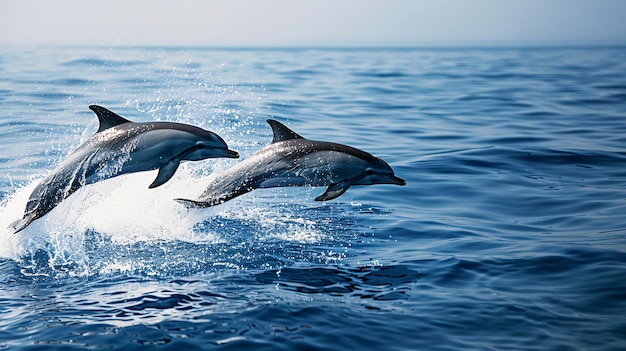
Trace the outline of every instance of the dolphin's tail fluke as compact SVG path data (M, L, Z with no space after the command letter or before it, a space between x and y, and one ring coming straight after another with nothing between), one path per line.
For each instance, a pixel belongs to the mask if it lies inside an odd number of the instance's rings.
M210 192L206 191L201 195L199 200L194 200L179 198L173 199L176 201L184 205L188 208L206 208L211 207L222 204L234 198L244 194L251 191L257 187L243 186L237 186L234 190L230 191L221 192Z
M205 208L214 206L219 204L222 202L213 202L199 201L187 199L177 198L174 200L182 204L186 207L189 208Z
M12 229L14 230L14 234L16 234L24 229L28 226L36 219L30 216L26 216L23 218L15 221L10 224L8 228Z

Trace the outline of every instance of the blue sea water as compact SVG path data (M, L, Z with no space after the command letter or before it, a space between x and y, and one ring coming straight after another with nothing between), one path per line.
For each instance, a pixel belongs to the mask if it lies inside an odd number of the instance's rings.
M223 49L124 47L2 47L0 57L0 349L21 350L117 349L207 350L626 350L626 48L290 49ZM100 104L134 121L164 120L191 123L218 133L245 158L271 141L271 131L265 119L276 118L307 138L348 144L385 159L408 184L404 187L385 185L354 187L334 202L313 202L323 188L261 189L214 208L188 210L171 199L200 195L209 175L232 167L238 160L216 159L184 164L170 182L156 189L147 189L157 172L126 175L84 187L16 236L5 227L21 216L33 186L98 128L88 104Z

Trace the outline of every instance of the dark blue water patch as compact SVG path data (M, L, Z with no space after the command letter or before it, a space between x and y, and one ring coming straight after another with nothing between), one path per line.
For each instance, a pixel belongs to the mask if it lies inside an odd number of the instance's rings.
M420 277L419 273L405 266L396 265L383 267L362 267L355 269L327 268L323 267L299 269L286 267L279 270L266 271L256 275L256 281L265 284L274 284L280 288L306 294L314 294L347 295L357 297L362 299L387 300L407 299L410 288L408 284L417 282Z
M617 94L617 97L592 98L583 98L575 99L569 98L560 100L559 104L565 105L578 106L588 106L590 107L602 105L610 105L625 104L624 98L623 100L620 94Z
M20 96L40 99L48 101L49 100L60 100L77 99L85 97L81 94L72 93L56 92L50 92L41 91L37 92L32 92L16 94L15 96Z
M82 65L93 66L101 66L106 65L106 61L101 59L91 58L82 58L84 59L80 59L64 62L63 65L68 66L78 66Z
M442 133L425 133L419 130L404 129L402 130L392 130L396 134L404 134L417 133L419 140L424 141L431 141L435 142L440 141L457 141L461 143L463 140L467 140L471 138L471 136L467 135L452 133L440 132Z
M578 72L573 74L581 73L594 72L598 71L598 67L589 66L577 65L573 65L569 64L571 65L566 65L560 66L560 69L564 71L571 72Z
M390 111L401 111L404 113L416 108L414 105L406 104L402 101L387 100L383 99L373 100L363 101L358 104L361 106L368 106L371 108L383 111L390 113ZM389 89L381 88L371 88L372 92L377 90L379 94L393 94L387 90ZM366 115L362 113L359 117L365 118L377 116L377 114Z
M594 89L613 90L626 90L626 85L622 84L616 84L598 83L600 84L595 84L593 85Z
M3 117L3 121L0 123L0 127L4 129L14 129L18 130L21 129L25 129L29 131L33 129L35 127L40 126L40 123L19 119L11 119L13 120L6 118L5 120ZM50 126L49 124L48 127Z
M616 165L626 163L626 153L616 152L592 152L585 150L566 150L526 147L515 149L500 146L476 149L443 154L438 157L430 156L420 163L431 166L438 164L451 171L456 169L459 173L466 174L477 173L481 170L492 171L509 171L518 173L522 169L533 169L537 171L555 169L550 166L569 166L561 169L565 176L568 172L572 172L599 167L612 167ZM542 139L528 138L506 138L502 139L492 140L493 144L528 143L542 141Z
M607 95L607 98L616 102L617 103L625 103L626 101L626 93L614 93Z
M160 82L157 80L149 78L126 78L122 79L119 79L115 81L117 82L126 85L132 85L150 87L155 88L162 87L166 86L164 82Z
M98 83L100 83L99 82L95 80L76 78L64 78L62 79L55 79L47 81L47 84L53 85L70 86L85 86L94 85Z
M565 149L561 150L557 149L528 149L511 152L510 157L522 162L529 162L533 164L548 164L567 165L580 166L584 168L603 167L612 167L626 162L626 152L604 152L572 149L570 150Z
M556 111L546 110L542 110L532 109L529 111L522 111L521 110L520 115L532 117L552 117L561 115L562 114Z
M159 310L174 309L183 311L194 307L188 305L199 300L201 296L193 293L189 294L174 293L163 296L159 296L152 294L143 295L139 297L129 299L125 299L117 301L111 301L110 304L122 304L126 305L125 310L116 315L123 318L135 311L153 310L154 309Z
M0 274L0 283L8 285L14 283L19 279L20 275L20 267L19 263L15 260L10 259L0 258L0 271L3 274Z
M423 268L421 283L457 288L471 286L475 289L481 288L475 285L489 284L493 289L520 294L543 294L545 298L550 296L550 292L571 298L580 297L578 289L587 289L589 298L603 299L594 289L607 289L608 296L614 296L605 302L622 311L626 306L626 302L622 298L624 284L616 279L626 268L622 264L626 254L620 251L590 248L570 248L558 252L539 254L528 253L524 255L515 254L511 257L493 258L486 260L475 258L462 259L451 257L435 260L423 260L412 262ZM516 281L523 281L528 278L534 283L524 286L515 284ZM613 280L612 288L607 288L606 283ZM590 302L588 313L592 313L593 308ZM595 306L595 308L611 308L607 306ZM569 307L581 309L582 305ZM544 289L551 286L554 290Z
M576 128L565 128L552 131L556 134L568 136L583 136L591 138L595 135L599 134L598 131L591 129L574 127Z
M320 70L312 68L308 68L306 69L297 69L293 70L281 71L281 73L286 75L290 77L290 79L300 80L301 79L306 79L309 77L313 77L323 72L320 71Z
M59 325L50 325L47 330L33 337L34 341L30 347L25 346L18 349L33 350L54 347L79 348L104 348L114 350L143 350L147 348L155 348L167 350L204 350L209 349L232 350L323 350L331 346L338 349L352 349L361 345L368 345L377 349L394 350L402 350L409 349L432 342L432 338L409 338L392 341L384 336L393 333L410 333L416 329L410 325L411 318L400 313L385 315L363 315L359 322L358 314L347 309L343 311L333 311L318 307L267 305L255 310L243 312L240 319L228 314L209 316L194 323L186 321L165 321L150 325L142 324L132 326L118 327L104 323L88 325L68 325L65 329ZM354 329L347 333L328 333L329 329L338 330L347 324ZM393 318L401 325L394 328L380 318Z
M539 255L530 253L526 256L486 260L447 258L439 260L415 261L422 268L423 274L415 294L430 294L433 290L432 298L437 296L436 292L445 293L483 292L488 294L483 303L502 309L506 303L502 300L519 299L518 303L509 304L507 316L520 318L529 322L556 323L565 328L584 324L603 323L619 327L619 315L626 311L626 304L624 298L624 283L617 277L624 273L624 267L620 263L624 258L624 253L610 250L580 249L560 253ZM531 295L533 300L539 302L538 306L552 306L547 309L524 305L523 300ZM614 317L601 323L595 316L608 314ZM447 307L447 311L454 314L454 308ZM517 284L521 281L532 282L524 285ZM462 309L483 308L466 306ZM491 314L484 309L481 314ZM505 322L503 328L509 328Z
M446 222L447 218L426 218L419 221L419 226L412 228L408 228L401 223L391 227L388 233L399 242L406 240L414 240L419 242L423 245L429 245L435 242L442 244L447 241L457 242L461 239L465 239L470 241L481 242L483 237L479 231L471 230L471 228L463 228L459 226L453 226ZM488 249L494 246L501 245L498 243L491 243L482 248Z
M426 159L419 161L420 168L428 169L438 174L478 174L498 172L518 167L506 158L506 150L498 148L485 148L487 149L463 150L452 153L447 152L441 156L429 155Z
M4 127L0 133L0 135L8 140L22 140L27 147L32 148L34 154L42 155L46 155L51 152L54 153L60 150L47 150L42 148L41 145L34 145L39 142L47 140L41 135L48 133L56 133L67 129L52 121L45 121L35 122L23 119L24 120L6 122L0 123L0 127ZM19 139L23 137L26 139Z
M505 136L493 138L485 138L484 141L486 144L501 145L524 144L539 144L553 139L548 137L544 137L528 135L523 136L519 135L515 135L513 136ZM524 130L521 127L520 130Z
M541 76L537 74L518 73L512 72L495 72L497 73L480 74L472 75L472 78L478 78L487 81L498 83L502 81L516 81L514 82L523 81L531 81L535 80ZM506 71L514 68L508 65L500 69Z
M372 71L368 71L356 72L352 74L357 77L377 78L390 79L397 78L401 78L409 76L407 73L399 71L382 71L370 70Z
M87 344L108 345L112 349L137 349L148 346L170 349L251 349L285 350L294 349L325 349L330 346L339 349L351 349L365 345L378 349L392 350L423 349L443 350L472 349L479 343L488 342L509 349L577 348L583 346L614 344L620 339L605 337L619 330L619 324L595 336L584 327L593 325L593 319L585 315L576 317L562 311L549 311L540 306L514 306L497 297L485 296L484 300L472 303L462 297L468 295L461 290L438 291L442 294L457 294L461 299L455 303L447 303L425 286L423 299L418 299L418 307L410 304L403 311L389 312L348 304L338 308L329 308L328 304L316 302L273 302L236 313L216 313L198 316L194 321L172 319L150 324L146 323L122 327L100 323L66 326L51 324L47 330L34 336L34 340L51 345L68 344L70 339L79 346ZM557 333L549 336L539 331L547 326ZM390 340L388 335L412 335ZM572 338L565 337L573 330L580 331ZM525 341L523 348L515 343L521 339ZM495 329L498 333L489 332ZM598 344L601 340L606 344Z
M381 86L369 86L360 90L369 95L378 96L382 99L383 98L389 98L394 95L401 94L403 93L403 90L392 86L379 85ZM413 106L412 104L407 106Z
M508 104L508 106L515 107L530 107L530 105L518 102L518 100L511 97L506 97L501 95L487 94L467 94L469 95L464 95L457 98L456 100L462 102L473 102L490 101L494 101L503 102Z
M438 81L459 80L463 80L468 79L466 75L455 73L444 71L438 71L432 70L434 71L430 71L418 74L416 77L419 80L435 81L440 82Z

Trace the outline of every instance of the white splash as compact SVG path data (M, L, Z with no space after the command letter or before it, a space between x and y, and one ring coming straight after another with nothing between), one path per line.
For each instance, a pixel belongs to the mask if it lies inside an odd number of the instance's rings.
M23 250L21 236L13 233L15 231L9 226L15 221L22 218L27 201L31 193L41 179L37 179L25 186L18 189L0 204L0 257L9 258L17 258L23 254Z
M180 197L195 197L202 192L209 178L196 174L188 163L182 165L172 179L158 188L149 189L148 186L156 175L156 171L128 174L85 186L63 201L45 216L35 221L22 232L15 234L8 227L10 223L22 217L27 200L39 180L19 189L0 206L0 257L16 259L39 248L52 246L56 263L89 261L84 249L84 235L88 230L107 235L113 244L128 245L138 242L151 242L177 240L198 243L225 241L224 234L230 230L222 223L213 223L213 218L240 223L252 223L254 232L250 233L259 241L286 241L308 243L319 242L324 235L314 220L303 218L296 208L288 206L271 206L285 201L277 195L278 190L250 194L213 208L205 209L188 209L172 199ZM196 230L196 224L208 221L208 229ZM217 168L228 167L220 163Z
M197 196L201 191L201 182L197 182L186 166L182 164L176 175L167 183L155 189L149 189L148 186L156 175L156 171L129 174L85 186L63 201L45 216L35 221L22 232L15 234L8 227L14 221L22 217L25 206L31 192L40 180L33 181L29 185L19 189L0 206L0 257L18 258L38 242L45 240L60 251L76 250L71 241L80 241L85 232L90 230L110 236L112 242L122 244L140 241L167 240L175 239L192 241L199 240L193 230L193 226L200 220L197 212L189 211L172 199L181 196Z

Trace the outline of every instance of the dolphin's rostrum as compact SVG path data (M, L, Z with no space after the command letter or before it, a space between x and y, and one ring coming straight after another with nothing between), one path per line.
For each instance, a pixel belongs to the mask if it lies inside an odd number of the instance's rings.
M214 133L191 125L169 122L156 122L134 123L101 106L91 105L90 109L95 112L99 120L99 127L96 133L81 145L44 179L33 190L27 203L23 218L14 222L10 226L16 233L27 227L30 223L46 214L82 186L124 174L158 169L158 175L149 188L161 186L173 176L181 161L193 161L221 157L235 158L239 157L237 152L230 150L222 138Z
M351 185L392 184L404 186L405 180L396 176L391 168L385 161L359 149L336 143L309 140L304 138L276 120L267 120L273 131L272 143L223 173L213 175L212 181L197 200L181 199L176 200L190 207L209 207L217 205L259 188L295 186L327 186L326 191L314 200L325 201L335 199L347 191Z

